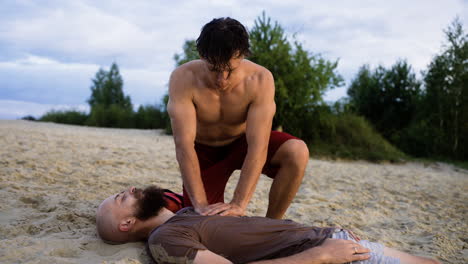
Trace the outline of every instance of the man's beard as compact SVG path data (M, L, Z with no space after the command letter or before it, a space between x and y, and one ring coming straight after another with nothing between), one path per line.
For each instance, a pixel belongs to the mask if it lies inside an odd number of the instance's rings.
M137 199L135 215L138 219L143 221L157 215L161 208L166 206L167 204L164 198L164 190L156 186L148 186L143 190L139 189L135 189L135 194L134 194Z

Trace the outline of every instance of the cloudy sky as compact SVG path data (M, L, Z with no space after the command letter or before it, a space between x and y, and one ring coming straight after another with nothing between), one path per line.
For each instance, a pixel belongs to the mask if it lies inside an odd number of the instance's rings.
M417 73L425 69L433 56L440 51L444 38L443 31L457 15L463 20L465 32L468 28L468 0L424 0L362 1L340 0L326 1L272 0L268 1L198 0L187 1L137 0L133 1L89 0L0 0L0 119L15 119L26 115L41 116L46 110L74 108L88 110L86 101L90 94L91 81L99 67L108 68L112 62L117 61L124 79L124 92L130 95L134 105L159 103L167 88L169 74L175 67L173 57L175 53L180 53L184 40L197 38L202 26L215 17L229 16L237 19L248 28L252 28L255 20L263 11L283 26L288 34L296 34L297 39L311 52L318 53L331 60L339 59L338 71L345 77L346 85L327 93L325 99L332 102L346 95L346 87L362 64L391 66L397 59L407 59Z

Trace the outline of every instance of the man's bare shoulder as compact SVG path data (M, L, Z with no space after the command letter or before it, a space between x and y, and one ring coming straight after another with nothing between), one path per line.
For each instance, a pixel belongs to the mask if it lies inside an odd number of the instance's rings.
M170 83L169 87L170 93L181 89L187 92L199 82L198 78L200 74L203 64L202 60L194 60L181 65L174 70L171 74L170 79Z
M180 75L191 74L195 74L199 73L202 69L203 65L203 61L201 60L192 60L177 67L172 73L172 75Z
M255 63L248 60L244 60L245 65L245 69L247 73L247 77L246 80L249 84L250 85L256 87L262 87L266 86L271 87L274 89L274 86L269 84L273 84L273 76L271 72L266 68L260 65Z

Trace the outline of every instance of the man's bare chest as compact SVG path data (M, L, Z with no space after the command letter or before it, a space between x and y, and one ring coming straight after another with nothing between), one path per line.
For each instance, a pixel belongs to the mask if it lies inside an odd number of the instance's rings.
M203 91L195 96L194 101L196 110L197 122L204 124L237 125L245 122L247 117L248 108L250 103L250 99L246 93L242 91L235 91L228 93L218 93L210 91Z

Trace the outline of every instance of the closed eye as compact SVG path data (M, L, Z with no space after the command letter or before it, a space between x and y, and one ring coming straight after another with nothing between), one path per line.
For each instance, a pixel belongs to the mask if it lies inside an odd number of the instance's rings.
M117 194L114 198L115 202L117 199L120 195L121 194L125 192L123 190L121 193Z

